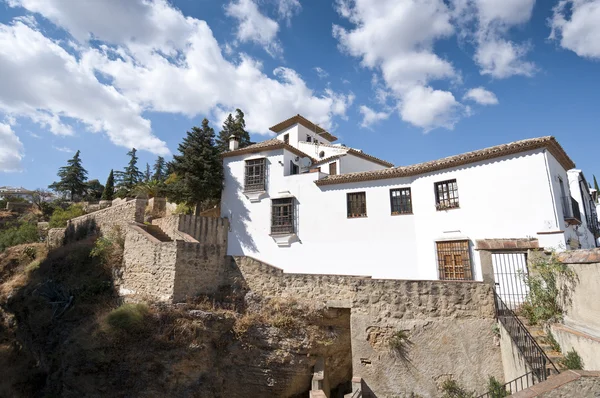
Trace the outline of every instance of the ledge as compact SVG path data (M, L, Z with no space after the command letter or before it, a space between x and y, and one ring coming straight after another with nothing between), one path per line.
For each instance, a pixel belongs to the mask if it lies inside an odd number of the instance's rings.
M243 193L249 200L252 203L260 202L263 196L266 196L266 191L252 191L250 192L243 192Z
M297 235L294 233L290 234L286 234L270 235L279 247L287 247L291 246L291 243L297 239Z
M526 239L490 239L476 240L476 246L475 250L500 250L523 249L539 249L539 243L537 239Z

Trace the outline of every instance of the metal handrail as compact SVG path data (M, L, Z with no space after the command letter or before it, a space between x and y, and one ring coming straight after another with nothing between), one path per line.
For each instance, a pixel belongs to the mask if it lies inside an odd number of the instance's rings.
M520 352L531 368L538 382L546 380L547 376L547 365L550 365L558 373L560 373L558 369L545 353L513 311L505 304L494 290L494 294L496 305L496 311L497 317L509 334Z
M534 372L532 371L506 383L502 386L507 393L513 394L524 389L528 388L534 384ZM476 397L477 398L495 398L495 395L489 391L485 393Z

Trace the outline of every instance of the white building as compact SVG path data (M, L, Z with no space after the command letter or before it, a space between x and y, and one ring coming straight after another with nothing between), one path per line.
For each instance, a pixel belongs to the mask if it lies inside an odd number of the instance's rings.
M272 139L237 150L237 141L232 140L232 150L224 154L225 179L221 211L231 222L227 254L251 256L292 273L367 275L378 278L421 279L482 279L481 262L474 243L481 239L537 239L541 247L564 249L575 245L586 248L595 246L593 234L584 222L590 214L589 191L576 189L580 171L566 172L576 166L552 136L519 141L420 164L398 167L357 150L333 143L337 138L298 115L270 128L278 135Z
M31 201L33 197L33 191L28 190L22 187L0 186L0 199L20 198L26 200Z

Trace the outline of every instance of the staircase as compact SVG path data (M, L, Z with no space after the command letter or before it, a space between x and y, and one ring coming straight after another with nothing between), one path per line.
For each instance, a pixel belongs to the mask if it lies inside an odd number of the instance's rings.
M567 370L562 365L565 356L559 351L557 351L552 347L548 333L544 329L544 328L538 325L531 325L524 317L518 317L519 319L527 329L538 345L544 352L546 356L556 367L552 367L549 363L546 367L548 376Z
M156 225L143 225L142 228L148 233L157 239L161 242L170 242L174 241L158 226Z

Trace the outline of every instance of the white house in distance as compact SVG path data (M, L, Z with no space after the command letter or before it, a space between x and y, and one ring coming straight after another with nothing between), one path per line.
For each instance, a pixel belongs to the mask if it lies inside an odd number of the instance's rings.
M561 249L573 247L595 247L595 210L583 175L552 136L524 140L414 165L395 167L390 163L335 142L337 138L298 114L270 129L277 134L275 138L239 149L234 138L231 142L231 150L223 155L225 178L220 215L230 219L228 255L249 255L291 273L364 275L380 278L415 279L483 279L476 241L484 239L537 239L541 247Z

